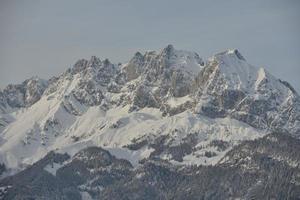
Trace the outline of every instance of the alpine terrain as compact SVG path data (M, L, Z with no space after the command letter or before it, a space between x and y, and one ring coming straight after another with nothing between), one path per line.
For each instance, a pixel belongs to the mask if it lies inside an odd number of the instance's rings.
M289 83L275 77L263 68L252 66L235 48L214 55L208 59L201 58L197 53L175 49L171 44L160 51L148 51L144 54L137 52L126 64L113 64L107 59L102 59L92 56L89 60L81 59L59 76L46 80L35 77L29 79L20 84L9 85L0 92L0 199L103 199L112 200L117 199L244 199L300 199L300 97Z

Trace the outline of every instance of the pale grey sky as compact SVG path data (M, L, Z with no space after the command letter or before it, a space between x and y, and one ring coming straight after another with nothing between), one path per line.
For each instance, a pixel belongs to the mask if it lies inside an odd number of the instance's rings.
M173 44L175 48L195 51L201 56L206 58L217 52L230 48L237 48L252 65L264 67L277 77L288 81L300 92L300 1L296 0L204 0L93 0L52 0L48 1L28 0L0 0L0 88L10 83L18 83L34 75L44 78L49 78L64 71L80 58L88 58L93 55L103 58L108 58L114 62L127 62L136 51L158 50L169 44Z

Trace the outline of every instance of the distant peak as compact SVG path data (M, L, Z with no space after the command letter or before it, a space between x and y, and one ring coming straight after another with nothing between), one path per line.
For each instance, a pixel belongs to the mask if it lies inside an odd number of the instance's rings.
M89 60L85 59L79 59L73 66L71 70L72 70L72 73L76 73L81 72L88 68L96 68L102 65L102 64L101 60L97 57L95 56L91 56L91 58Z
M246 60L242 55L237 49L229 49L225 51L219 53L214 56L215 57L219 59L221 59L225 57L229 57L236 58L240 60L246 61Z
M170 50L174 49L174 46L172 44L168 44L164 49L170 49Z
M136 52L132 58L131 57L130 63L142 63L144 59L144 57L140 52Z
M233 50L228 50L228 53L234 54L236 56L241 60L244 60L245 62L245 59L240 52L236 49L231 49Z
M143 57L143 56L139 51L135 53L134 56L135 57Z
M21 85L25 86L29 84L36 84L43 85L47 85L48 81L37 76L33 76L29 78L20 83L13 83L15 84L11 83L9 84L2 89L5 89L3 90L12 88L16 87L23 86Z
M88 62L87 67L95 68L101 65L101 61L98 57L94 56L91 56L90 60Z
M173 53L174 51L175 50L173 45L170 44L168 45L162 50L161 54L164 55L169 55Z
M98 57L94 56L91 56L90 61L91 62L100 62L98 61L102 62L101 61Z
M45 80L37 76L33 76L28 79L24 81L43 81Z
M88 62L88 60L84 59L79 59L73 66L72 71L75 73L82 71L85 67L86 69L86 66Z
M107 58L103 61L104 66L105 65L106 66L111 64L110 60Z
M151 50L147 50L145 53L145 57L150 56L156 55L156 51Z

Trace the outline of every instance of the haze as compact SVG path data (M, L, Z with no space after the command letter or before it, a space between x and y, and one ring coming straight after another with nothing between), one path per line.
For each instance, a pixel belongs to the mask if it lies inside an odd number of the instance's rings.
M10 83L18 83L32 76L36 75L47 79L64 71L80 58L88 58L94 54L102 59L107 58L116 63L128 61L136 51L158 50L169 44L173 44L175 48L195 51L202 57L207 58L215 53L231 48L237 48L252 65L264 67L275 76L291 83L300 92L300 54L300 29L299 25L300 13L300 1L294 0L270 0L262 1L258 0L244 1L232 0L226 1L172 0L168 1L160 0L143 1L139 0L76 1L72 0L31 1L0 0L0 88Z

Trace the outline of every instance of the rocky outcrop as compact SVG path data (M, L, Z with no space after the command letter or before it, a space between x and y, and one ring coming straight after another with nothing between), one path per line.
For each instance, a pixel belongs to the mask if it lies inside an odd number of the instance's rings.
M9 85L2 91L0 91L0 108L2 112L9 111L11 107L13 109L15 108L28 107L32 105L38 101L40 99L48 85L48 82L44 80L37 78L33 78L29 79L20 84L13 85L13 84Z

